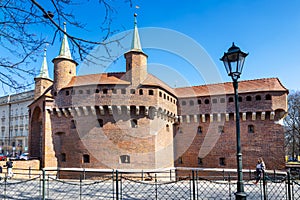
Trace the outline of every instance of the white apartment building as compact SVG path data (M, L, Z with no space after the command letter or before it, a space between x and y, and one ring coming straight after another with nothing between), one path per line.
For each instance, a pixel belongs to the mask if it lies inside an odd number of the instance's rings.
M29 121L28 115L29 115L27 106L33 102L34 96L34 91L32 90L30 91L24 92L16 94L0 97L0 119L1 117L0 125L1 129L0 138L0 153L19 153L28 151L28 125Z

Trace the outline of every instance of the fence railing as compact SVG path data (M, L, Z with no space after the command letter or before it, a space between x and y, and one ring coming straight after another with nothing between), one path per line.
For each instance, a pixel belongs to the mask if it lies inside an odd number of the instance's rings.
M188 199L192 200L209 199L235 199L236 185L236 172L232 170L200 169L181 169L179 168L160 171L135 171L113 170L95 170L82 169L78 170L72 169L43 170L38 173L31 173L30 179L28 175L18 177L17 175L10 179L5 175L0 182L0 199L106 199L118 200L125 199ZM281 173L277 171L268 171L263 178L258 184L254 184L255 178L255 172L251 171L244 171L244 189L247 194L247 199L260 200L282 199L293 200L300 199L300 185L299 176L293 176L289 173ZM22 175L30 172L27 168Z

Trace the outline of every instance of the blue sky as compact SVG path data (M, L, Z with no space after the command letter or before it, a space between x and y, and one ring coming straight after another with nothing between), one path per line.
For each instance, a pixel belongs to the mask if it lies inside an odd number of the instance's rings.
M300 90L299 78L300 70L298 66L300 62L300 1L294 0L287 1L277 0L205 0L175 1L170 0L156 1L133 1L133 9L124 3L117 4L118 11L114 16L113 27L126 31L133 28L133 13L138 12L138 24L142 45L146 54L148 54L149 71L167 82L171 86L199 85L222 81L227 82L232 80L226 74L223 63L218 60L233 42L249 55L246 59L243 72L240 80L263 78L278 77L289 90ZM96 39L101 37L101 32L92 28L96 23L93 19L97 19L97 13L102 12L95 6L91 6L91 2L80 10L74 10L79 20L88 21L88 32L76 32L88 39ZM151 39L150 32L155 30L167 32L171 32L186 38L175 41L170 43L167 49L163 49L159 46L159 42L163 43L166 39L155 36L156 43L153 47L149 44ZM206 78L206 74L197 67L192 59L197 58L198 54L202 69L216 68L212 71L219 78L215 79ZM104 71L125 71L124 60L122 56ZM59 46L49 46L48 51L48 62L51 77L53 69L51 61L58 53ZM78 75L94 71L79 62ZM42 54L35 64L39 69L42 58ZM174 48L183 48L184 52L174 53ZM125 41L125 46L130 47L130 41ZM198 45L203 51L191 46ZM77 30L68 29L71 33ZM102 21L101 14L98 21ZM203 59L201 53L206 54ZM140 6L136 10L135 5ZM187 53L194 56L189 57Z

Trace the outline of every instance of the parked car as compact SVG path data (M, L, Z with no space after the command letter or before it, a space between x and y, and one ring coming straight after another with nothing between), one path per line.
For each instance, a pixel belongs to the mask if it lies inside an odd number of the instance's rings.
M1 153L0 155L0 159L1 161L6 160L7 156Z
M20 155L18 159L21 160L29 160L29 153L24 153Z

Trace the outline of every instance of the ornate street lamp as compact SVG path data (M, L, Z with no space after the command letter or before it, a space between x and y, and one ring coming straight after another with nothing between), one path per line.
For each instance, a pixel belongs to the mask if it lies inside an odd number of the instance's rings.
M240 77L243 67L245 59L245 58L248 54L241 51L239 47L235 46L233 42L232 47L229 48L227 53L224 53L223 57L220 59L224 64L227 72L229 76L231 76L233 83L235 97L235 101L236 123L236 134L237 152L236 156L237 162L237 171L238 175L237 186L237 192L235 193L236 199L237 200L246 200L246 194L244 191L243 179L242 166L242 155L241 151L240 132L240 120L239 111L238 90L238 80Z

